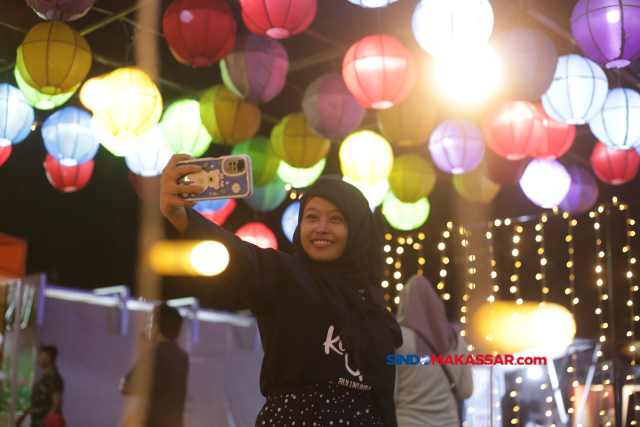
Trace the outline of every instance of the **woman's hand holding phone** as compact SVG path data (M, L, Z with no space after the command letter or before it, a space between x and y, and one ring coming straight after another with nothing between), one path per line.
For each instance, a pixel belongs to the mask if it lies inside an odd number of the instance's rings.
M163 171L161 178L160 208L162 213L172 224L176 229L182 233L186 231L189 225L186 209L195 206L196 202L186 201L177 195L187 193L191 193L195 191L204 191L203 187L191 185L182 185L175 183L179 178L187 174L198 172L202 169L199 165L190 165L176 166L178 162L182 161L196 159L188 154L177 154L172 156L169 162Z

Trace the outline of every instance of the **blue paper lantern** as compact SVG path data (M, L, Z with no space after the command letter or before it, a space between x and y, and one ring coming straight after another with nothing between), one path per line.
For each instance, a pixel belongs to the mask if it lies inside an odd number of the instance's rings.
M46 119L42 127L42 135L46 149L53 158L64 166L76 166L92 159L96 154L99 147L99 143L93 134L91 127L91 114L86 111L70 106L57 111Z
M274 210L279 207L286 198L288 193L285 187L286 183L277 176L272 182L262 187L254 187L252 195L244 199L243 200L253 209L260 212L268 212Z
M173 154L166 146L163 141L163 133L159 124L155 124L148 133L149 135L146 140L135 153L125 156L125 161L130 170L134 173L146 177L157 176L161 174L173 155Z
M207 214L212 213L218 211L222 209L229 203L230 199L219 199L217 200L204 200L197 202L193 209L203 214Z
M559 58L553 82L547 91L542 97L542 102L545 112L554 120L571 124L585 124L595 117L604 105L608 92L608 79L603 70L593 61L575 54L570 54Z
M294 234L298 224L299 211L300 207L300 202L296 201L290 205L286 208L281 221L283 231L288 240L292 242Z
M571 176L563 165L554 160L547 161L539 159L533 159L527 167L520 181L520 185L527 198L538 206L545 208L552 208L559 205L565 198L569 192L571 185Z
M621 88L617 88L609 91L607 98L601 110L589 123L590 129L599 141L612 148L617 149L625 149L634 148L640 146L640 94L632 89Z
M4 147L21 142L28 136L35 119L34 110L19 89L6 83L0 84L0 147Z

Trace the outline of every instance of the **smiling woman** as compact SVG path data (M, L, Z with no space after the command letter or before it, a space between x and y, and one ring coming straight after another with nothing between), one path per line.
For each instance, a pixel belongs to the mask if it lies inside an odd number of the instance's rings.
M348 233L348 225L343 215L338 207L330 201L320 197L308 197L307 202L304 208L304 213L301 225L301 237L302 245L306 253L315 261L332 261L338 259L343 253L347 243Z

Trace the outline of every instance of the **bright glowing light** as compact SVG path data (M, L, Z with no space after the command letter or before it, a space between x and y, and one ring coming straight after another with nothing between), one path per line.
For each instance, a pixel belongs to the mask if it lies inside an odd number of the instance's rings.
M534 159L527 167L520 181L520 186L527 197L535 204L544 208L551 208L558 205L565 198L569 191L571 184L571 178L565 167L555 160L547 161L538 159Z
M193 268L202 275L209 276L216 275L225 270L229 262L229 254L225 246L218 242L211 241L198 244L191 252L190 259Z
M609 23L616 23L620 21L621 17L620 11L618 10L611 10L606 13L606 18Z
M149 254L150 265L155 272L162 275L191 276L209 276L216 275L225 270L229 262L229 254L225 246L218 242L212 241L172 241L160 241L153 245Z
M487 43L464 45L451 50L436 59L436 81L438 89L446 99L460 106L474 106L486 101L497 91L500 79L500 64L498 56L492 46ZM472 72L469 69L469 64L474 64Z
M530 379L534 380L539 379L542 375L542 369L538 366L533 366L528 369L527 374L529 378Z

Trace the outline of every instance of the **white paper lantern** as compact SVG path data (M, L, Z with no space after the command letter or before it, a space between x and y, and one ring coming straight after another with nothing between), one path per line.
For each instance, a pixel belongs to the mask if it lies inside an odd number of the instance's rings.
M491 5L488 0L421 0L416 7L412 19L412 25L414 36L421 47L429 53L435 56L439 56L448 52L457 47L484 42L490 37L494 23L494 15Z
M349 0L349 2L360 6L366 8L376 8L385 7L392 3L394 3L399 0Z
M300 202L296 201L287 207L284 212L281 222L282 228L285 235L290 242L292 242L294 234L298 224L299 213L300 207Z
M609 91L604 105L600 111L589 123L590 129L599 141L612 148L617 149L625 149L634 148L640 146L640 94L634 90L623 88L617 88Z
M146 140L135 153L125 156L125 161L130 170L136 174L147 177L161 175L163 170L170 160L173 154L166 146L163 140L163 133L159 123L152 127Z
M575 54L570 54L559 58L553 82L542 98L542 102L545 112L554 120L571 124L585 124L595 117L604 105L608 92L608 79L603 70L593 61Z
M527 167L520 181L520 185L527 198L538 206L545 208L552 208L559 205L565 198L570 190L571 182L571 178L565 167L557 161L553 160L546 161L539 159L533 159Z

